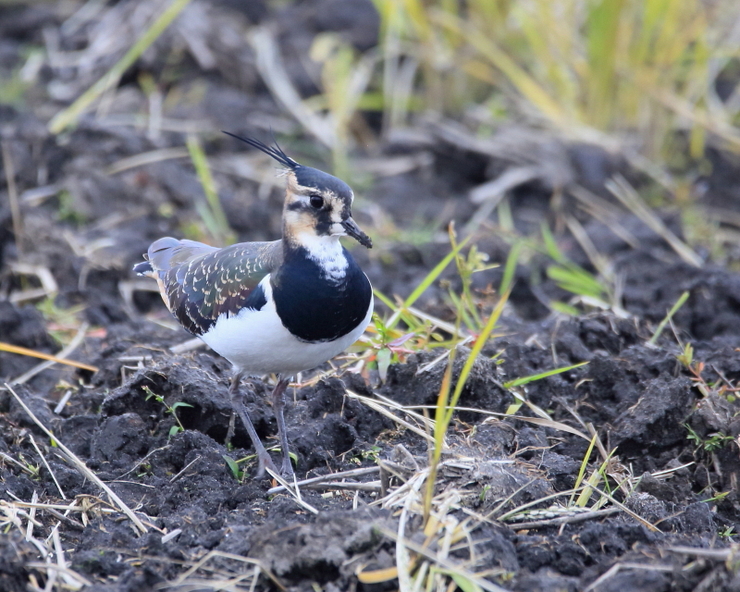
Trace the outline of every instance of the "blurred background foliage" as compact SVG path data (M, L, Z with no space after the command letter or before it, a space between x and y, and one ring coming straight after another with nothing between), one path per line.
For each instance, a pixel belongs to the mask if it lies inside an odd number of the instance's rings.
M630 146L648 158L670 165L682 165L687 140L692 158L703 157L707 132L713 133L728 150L740 150L740 134L737 128L740 98L737 85L728 97L723 82L738 76L739 3L725 0L714 2L663 0L423 0L374 0L382 17L382 87L386 125L409 124L411 111L430 110L456 118L476 107L478 116L491 122L512 117L524 117L550 124L570 138L605 144Z

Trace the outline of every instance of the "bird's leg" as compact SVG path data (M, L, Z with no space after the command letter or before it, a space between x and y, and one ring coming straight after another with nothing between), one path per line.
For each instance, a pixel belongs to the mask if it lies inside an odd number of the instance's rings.
M235 431L236 405L236 398L238 398L238 389L243 373L237 372L233 377L229 389L231 407L231 411L227 433L225 439L225 446L229 445L234 435Z
M291 477L293 474L293 469L289 453L289 446L284 416L284 412L285 402L284 393L290 382L290 378L280 377L272 393L273 407L277 422L278 429L278 433L283 454L283 460L281 468L281 475L285 477Z
M242 374L238 372L229 388L230 392L233 411L238 414L249 435L258 458L258 470L255 478L261 478L264 474L266 467L277 473L277 470L272 460L261 441L249 416L246 407L243 397L239 392L239 384ZM234 417L232 412L232 420L228 429L232 430L233 419Z

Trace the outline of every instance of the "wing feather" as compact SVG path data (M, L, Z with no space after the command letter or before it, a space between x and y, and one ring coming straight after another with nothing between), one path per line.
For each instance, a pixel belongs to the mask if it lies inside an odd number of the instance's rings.
M150 247L146 256L150 267L139 264L136 270L157 280L163 300L171 312L186 329L196 335L201 335L209 330L221 315L234 315L244 308L260 308L264 303L264 294L258 284L268 274L279 267L282 261L282 241L239 243L220 249L199 242L165 237L154 242Z

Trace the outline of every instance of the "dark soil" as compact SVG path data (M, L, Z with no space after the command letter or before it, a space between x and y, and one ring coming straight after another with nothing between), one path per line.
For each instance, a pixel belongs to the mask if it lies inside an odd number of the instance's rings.
M240 424L229 448L224 442L230 415L230 364L204 348L176 354L169 351L190 337L174 324L151 285L129 271L154 238L198 233L202 191L187 157L111 172L122 159L155 150L182 147L188 125L202 131L228 220L241 241L279 237L282 180L272 178L274 166L216 132L265 134L273 127L284 149L298 159L328 167L313 143L273 100L258 73L246 32L257 23L273 25L292 81L305 97L317 92L306 52L316 34L333 30L362 50L377 44L378 20L370 0L317 0L279 8L263 2L194 4L125 75L102 112L83 116L75 129L53 137L46 122L106 71L125 52L95 56L90 49L103 17L70 25L71 5L3 5L0 9L0 82L25 65L31 45L53 46L58 58L87 50L87 63L46 60L16 103L0 106L0 135L4 152L0 184L0 341L53 354L86 322L81 343L70 358L99 367L97 373L56 365L11 388L40 420L144 521L148 532L141 534L95 483L83 476L34 422L9 390L0 390L0 506L5 526L0 541L0 590L9 592L66 585L35 541L51 541L55 524L67 566L86 581L85 590L141 591L179 584L190 590L248 589L257 564L257 590L394 590L398 580L364 584L356 575L396 566L395 534L403 501L378 505L379 491L301 489L302 499L320 512L316 516L285 493L268 493L272 481L252 478L257 466L248 458L238 479L224 459L249 456L249 439ZM596 247L623 280L622 317L608 310L569 318L551 313L547 303L569 297L546 276L547 261L536 257L516 270L517 283L494 340L487 345L464 389L459 406L503 414L516 399L503 382L586 361L588 365L527 384L518 391L528 402L588 437L536 423L467 411L457 413L437 485L439 497L456 495L447 516L470 525L469 537L449 553L450 560L508 590L690 591L740 590L736 563L726 553L740 528L740 418L731 388L740 378L740 276L730 271L733 256L697 267L684 262L663 239L630 213L617 222L637 239L632 246L564 200L563 211L578 217ZM286 416L299 479L385 463L396 468L392 490L427 466L427 441L350 395L381 396L408 406L435 405L445 369L434 350L410 354L380 381L376 371L328 373L295 389ZM359 187L355 218L371 234L383 215L408 231L414 224L454 220L461 228L476 210L466 192L506 170L507 159L461 148L440 125L420 124L417 136L387 142L353 158L411 156L422 165ZM380 242L379 249L353 249L374 286L386 294L407 295L450 248L444 240ZM574 487L589 447L592 428L610 457L600 488L610 491L614 511L582 518L547 507L569 501L569 495L529 507L542 513L496 520L516 507ZM594 146L565 147L559 152L574 182L598 191L611 173L635 174ZM740 211L740 165L713 152L714 174L702 180L704 206ZM524 232L552 215L553 185L540 181L517 188L511 201L515 224ZM274 443L277 429L269 404L270 381L256 379L243 385L250 414L263 440ZM131 115L148 113L152 99L143 92L145 78L157 80L170 124L154 131L133 123ZM0 352L0 380L10 383L37 364L37 359ZM477 248L503 263L509 248L487 222L478 233ZM435 282L419 306L450 320L445 287ZM33 537L19 503L33 501L81 508L76 512L36 510ZM656 326L684 291L691 294L655 346L648 343ZM145 2L119 2L117 21L134 25ZM572 261L591 267L575 241L563 233L558 245ZM421 547L426 542L420 517L411 512L404 536ZM701 378L678 362L680 342L692 344ZM476 275L476 288L499 285L501 269ZM45 288L45 273L56 282L55 296L38 309ZM597 447L589 458L586 477L605 462ZM659 212L667 226L682 236L679 218ZM453 375L456 379L468 351L461 347ZM366 115L365 128L377 132L377 117ZM427 549L439 553L442 541L433 539ZM77 320L60 311L79 306ZM525 404L516 415L537 417ZM205 557L201 570L187 571Z

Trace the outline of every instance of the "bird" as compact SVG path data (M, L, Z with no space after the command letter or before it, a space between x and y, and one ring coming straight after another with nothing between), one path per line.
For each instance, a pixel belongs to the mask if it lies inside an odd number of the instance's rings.
M339 239L347 235L366 248L372 248L372 240L352 218L353 191L346 182L321 170L300 164L285 153L275 141L268 145L253 137L243 137L223 132L268 155L284 167L286 186L282 217L282 238L267 242L243 242L220 248L192 240L164 237L153 242L134 269L137 274L155 279L166 307L185 329L199 338L234 366L234 374L229 390L233 411L227 438L233 433L234 414L239 416L249 435L258 459L257 478L262 477L267 468L288 478L294 475L284 417L285 391L294 374L317 367L345 350L363 334L372 317L374 304L373 292L369 279ZM279 472L259 438L239 391L239 385L244 375L263 375L275 373L278 379L271 396L283 458Z

